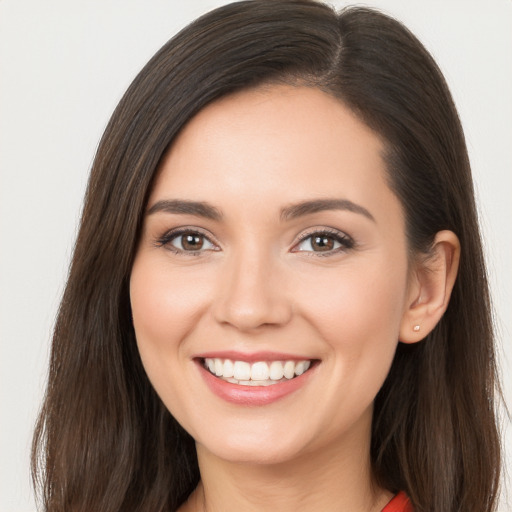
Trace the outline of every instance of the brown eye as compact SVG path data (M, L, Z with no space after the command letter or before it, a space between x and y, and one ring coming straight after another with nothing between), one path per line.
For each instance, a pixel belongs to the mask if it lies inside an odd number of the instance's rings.
M189 250L193 251L195 250L199 250L203 247L204 241L204 237L200 235L194 234L185 234L181 236L181 243L183 250Z
M332 237L324 235L315 236L311 237L311 246L313 251L318 252L329 251L333 249L335 245L335 241Z
M339 252L353 248L354 244L353 240L348 236L341 232L332 233L319 231L303 238L294 248L293 252L326 253L326 255L331 254L335 254Z
M175 235L166 242L174 248L182 252L200 252L208 250L215 250L215 245L204 235L197 232L182 232L182 233Z

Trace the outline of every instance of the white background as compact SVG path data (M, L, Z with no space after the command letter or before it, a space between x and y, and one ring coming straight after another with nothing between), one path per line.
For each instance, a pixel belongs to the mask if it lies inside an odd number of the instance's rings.
M139 69L178 29L207 10L227 2L219 0L0 0L0 421L0 512L24 512L36 510L29 481L29 449L32 429L43 392L51 331L66 275L88 172L100 137L113 108ZM424 43L440 64L451 88L465 128L475 178L499 329L500 360L507 399L512 404L512 276L512 0L375 0L363 4L378 7L402 20ZM507 431L508 466L511 470L512 435ZM512 512L512 500L502 500L500 512Z

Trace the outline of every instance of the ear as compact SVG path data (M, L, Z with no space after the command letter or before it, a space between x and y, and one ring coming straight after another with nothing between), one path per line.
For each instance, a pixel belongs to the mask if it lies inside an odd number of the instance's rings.
M431 250L427 257L416 262L411 272L407 301L400 328L399 340L405 343L414 343L423 339L432 331L446 311L457 275L460 256L460 244L457 236L451 231L439 231L436 236Z

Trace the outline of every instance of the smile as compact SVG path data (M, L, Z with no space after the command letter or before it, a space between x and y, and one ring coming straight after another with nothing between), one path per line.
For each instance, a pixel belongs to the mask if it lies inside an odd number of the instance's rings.
M290 395L307 386L314 377L320 366L320 359L302 359L290 354L266 352L247 354L229 351L197 355L195 361L200 375L211 392L222 400L238 406L260 406L269 405Z
M205 358L203 364L205 368L213 375L227 382L244 386L270 386L285 382L303 374L311 367L311 360L305 360L295 361L291 360L285 361L258 361L251 364L245 361L215 358Z

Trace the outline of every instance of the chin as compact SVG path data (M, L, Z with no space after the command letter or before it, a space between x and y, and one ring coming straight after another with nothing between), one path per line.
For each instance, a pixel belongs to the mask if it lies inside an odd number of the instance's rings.
M244 421L235 425L225 426L217 424L214 428L202 432L192 433L197 443L198 455L202 452L208 453L223 460L234 463L265 465L271 465L289 462L314 449L312 440L316 437L307 432L294 432L291 425L273 424L269 422L254 422L250 423Z
M199 457L202 451L207 452L212 455L227 462L238 464L257 465L275 465L290 462L299 457L303 450L296 446L291 445L283 446L281 442L277 441L270 444L257 441L251 444L227 443L222 445L208 446L198 443L197 446Z

